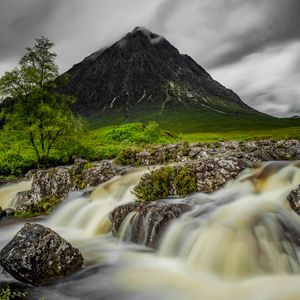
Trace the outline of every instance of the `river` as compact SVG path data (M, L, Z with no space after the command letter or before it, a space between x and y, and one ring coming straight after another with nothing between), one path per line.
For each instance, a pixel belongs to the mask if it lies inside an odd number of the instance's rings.
M211 194L197 193L182 199L166 199L165 202L176 201L192 205L193 209L171 223L157 252L111 236L109 214L117 206L134 201L131 191L145 170L138 169L126 175L117 177L97 187L89 196L81 192L75 192L49 216L43 219L37 219L38 222L55 230L73 245L82 251L85 261L85 269L46 288L31 288L21 284L17 284L15 280L4 274L0 275L0 280L29 292L28 299L108 299L157 299L254 300L300 300L300 218L290 207L286 199L288 194L300 184L300 170L298 162L270 162L255 170L245 169L236 180L229 182L220 190ZM24 220L12 220L0 222L0 249L4 246L23 225ZM6 187L0 188L0 195L11 194L5 198L6 203L12 203L13 196L17 190L24 190L25 183L10 188L6 194ZM122 238L126 241L126 235L130 233L130 227L135 214L131 214L124 220Z

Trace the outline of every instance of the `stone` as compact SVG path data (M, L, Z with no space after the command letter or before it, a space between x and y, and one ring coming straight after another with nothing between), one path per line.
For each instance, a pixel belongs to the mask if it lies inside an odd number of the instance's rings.
M7 208L5 209L4 209L2 214L4 215L2 216L9 218L14 217L15 213L15 210L12 208Z
M60 278L71 274L80 270L83 265L83 258L79 250L75 248L56 233L50 229L41 225L27 223L0 252L0 264L4 269L8 273L18 280L35 286L46 285Z
M240 172L245 168L251 165L246 161L232 157L224 158L215 157L204 160L200 160L191 162L186 165L195 175L197 183L197 187L199 192L210 193L215 191L219 189L228 181L237 177Z
M40 212L45 212L44 205L43 201L53 202L55 204L62 200L67 196L70 191L74 190L71 176L67 168L62 167L58 167L49 170L36 172L33 177L32 187L30 191L22 192L17 196L16 203L16 209L21 212L29 211Z
M287 199L289 202L292 209L299 215L300 215L300 186L299 184L298 188L290 192L287 198Z
M112 161L108 160L104 160L98 163L94 163L92 168L85 169L82 173L82 179L85 183L87 187L92 186L96 187L100 184L105 182L118 175L122 175L129 171L132 167L121 166L113 163Z
M125 240L146 246L154 249L158 248L161 239L171 221L177 219L184 213L191 209L190 205L183 203L166 203L158 201L147 203L130 203L118 207L111 213L112 231L113 235L118 236L121 227L130 213L135 212L134 216L130 221L130 225L124 237Z

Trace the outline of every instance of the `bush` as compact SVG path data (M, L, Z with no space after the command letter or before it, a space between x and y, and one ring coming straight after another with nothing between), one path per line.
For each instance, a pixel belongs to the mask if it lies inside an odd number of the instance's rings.
M164 199L169 196L181 196L183 197L193 192L197 192L197 185L195 176L187 167L181 166L166 166L146 174L142 177L138 185L134 188L133 192L136 197L138 201L152 201L160 199Z

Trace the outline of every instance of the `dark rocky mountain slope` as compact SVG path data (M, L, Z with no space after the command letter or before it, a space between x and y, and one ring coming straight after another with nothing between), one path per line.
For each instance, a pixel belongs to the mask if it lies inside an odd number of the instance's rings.
M79 63L75 65L67 72L70 78L68 85L64 88L64 92L75 96L79 99L74 107L75 111L87 116L106 118L114 116L113 122L118 122L149 119L158 119L163 115L173 112L189 113L194 112L209 113L213 115L236 114L263 115L249 107L231 90L226 88L216 81L188 55L183 55L162 36L155 34L144 28L138 27L111 46L102 49L92 54Z

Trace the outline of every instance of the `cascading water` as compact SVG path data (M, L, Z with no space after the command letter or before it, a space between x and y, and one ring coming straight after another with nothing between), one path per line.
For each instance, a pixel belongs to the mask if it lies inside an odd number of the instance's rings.
M290 208L286 199L289 192L300 183L300 169L293 165L272 164L265 167L257 173L243 178L230 184L223 190L214 194L213 201L203 198L201 194L193 196L184 201L193 203L194 208L191 212L184 215L181 220L172 226L166 236L160 249L160 254L166 256L176 256L184 260L187 264L200 271L212 272L224 277L239 279L245 277L266 274L296 274L300 272L299 250L300 246L300 217ZM278 166L273 175L264 175L270 168Z
M0 207L5 208L13 208L14 206L14 199L19 192L30 190L32 181L21 181L16 184L9 184L5 185L2 187L0 187Z
M283 162L270 162L255 170L245 170L237 180L230 182L218 192L211 194L196 193L184 199L175 199L180 203L186 203L192 206L191 210L172 223L165 234L157 253L147 251L142 247L122 242L110 236L110 223L107 215L116 207L134 200L130 191L145 170L138 170L101 185L89 196L70 199L54 212L45 225L54 229L82 251L87 264L96 267L48 288L40 290L34 289L32 293L47 299L101 299L101 295L109 299L196 299L219 300L225 299L274 300L300 300L300 217L291 209L287 200L287 194L300 184L300 172L299 163ZM136 213L131 213L120 227L120 235L125 239L130 233ZM16 232L17 228L0 228L0 246Z
M273 162L267 164L255 171L246 170L237 180L229 183L221 190L211 195L197 193L181 201L193 205L193 209L171 225L165 235L156 258L149 259L133 264L126 270L126 274L122 278L124 285L132 282L137 290L142 286L145 291L157 288L165 292L171 290L182 299L300 299L300 288L297 283L300 279L300 217L290 208L287 198L288 193L300 184L300 171L298 163ZM121 229L126 233L126 228Z
M109 233L111 226L109 219L109 213L116 207L120 205L125 204L134 200L131 190L139 181L141 176L145 173L145 169L138 169L121 177L118 176L99 186L93 191L89 197L76 199L69 202L57 209L53 216L49 219L48 224L51 227L64 227L82 230L86 235L91 236Z

